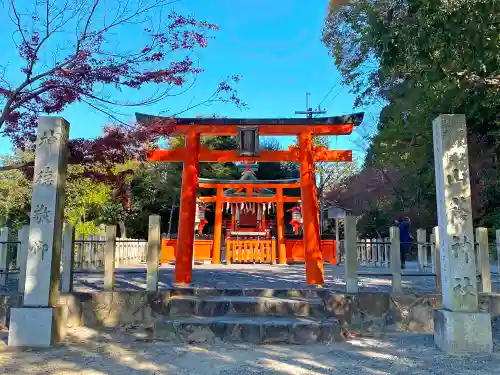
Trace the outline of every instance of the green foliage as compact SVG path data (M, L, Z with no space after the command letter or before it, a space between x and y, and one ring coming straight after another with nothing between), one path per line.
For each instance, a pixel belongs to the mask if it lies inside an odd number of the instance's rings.
M96 226L100 223L99 216L103 206L111 197L111 187L103 183L81 177L82 167L71 164L68 168L68 177L65 189L65 205L64 209L65 221L74 224L77 233L93 234L97 233ZM13 169L14 170L0 172L0 194L4 197L0 202L0 215L11 229L18 229L23 225L28 223L31 206L32 186L31 182L21 170ZM34 154L16 151L13 156L3 157L2 165L12 165L34 161Z
M395 0L358 0L338 2L330 9L323 32L323 39L344 79L357 97L356 104L363 105L382 100L387 104L381 114L377 132L369 146L364 168L374 168L387 176L394 175L384 181L391 193L388 202L385 194L364 208L365 216L361 227L369 233L376 225L382 215L392 218L410 213L419 223L412 222L412 226L430 227L436 223L432 135L431 121L440 113L465 113L467 118L472 175L484 176L485 168L492 168L492 164L486 165L484 156L476 146L477 139L485 140L481 147L498 152L500 115L500 0L483 1ZM495 197L500 179L489 176L471 181L473 192L479 196L486 187L486 198L473 203L476 219L495 225L499 224L497 211L500 204Z
M65 190L65 201L64 212L66 221L74 225L76 234L98 234L97 226L100 224L100 214L106 202L110 199L112 190L110 186L103 183L97 182L89 178L73 178L68 181ZM67 175L71 176L78 167L70 166Z
M29 221L29 215L30 201L32 190L31 185L20 170L14 169L0 173L0 224L9 226L13 230L18 229ZM11 165L21 163L32 160L32 153L18 153L13 156L5 156L0 159L2 165Z

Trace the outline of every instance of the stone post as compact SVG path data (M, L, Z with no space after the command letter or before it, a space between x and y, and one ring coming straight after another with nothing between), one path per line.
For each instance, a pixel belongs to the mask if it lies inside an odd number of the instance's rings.
M58 298L61 254L64 200L64 189L66 181L67 161L67 145L69 125L62 117L41 117L38 122L35 156L34 174L30 221L29 238L24 299L23 307L11 309L8 346L49 346L60 339L62 332L59 323L60 309L56 307Z
M358 293L357 270L358 263L357 244L356 221L356 217L352 216L346 216L344 220L344 250L346 277L346 293Z
M476 241L478 244L478 251L477 249L478 258L477 263L481 280L480 284L481 292L488 293L492 291L491 276L491 268L489 258L488 229L483 227L477 227L475 233L476 237Z
M390 263L390 247L389 238L385 238L383 239L384 243L384 265L385 267L389 267Z
M7 281L8 276L6 272L8 271L8 242L7 244L9 231L8 227L4 227L0 229L0 285L5 285Z
M432 248L433 264L436 281L436 294L442 294L441 271L441 253L439 245L439 227L433 227L433 232L431 240L432 244Z
M116 236L117 230L116 226L112 226L108 225L105 229L105 236L104 261L104 290L112 292L114 288L115 284L115 263L116 241Z
M29 230L29 226L25 224L18 232L18 240L20 243L18 246L17 258L17 262L19 269L18 288L18 292L22 294L24 292L26 277L26 267L28 251Z
M426 231L425 229L417 229L417 235L418 257L418 261L419 269L422 273L423 272L427 263L427 253L426 244L425 246L427 236Z
M376 268L378 264L378 247L377 240L374 238L372 238L371 241L371 245L373 264Z
M336 264L339 265L340 265L341 261L340 242L339 229L339 219L337 218L334 219L335 223L335 250L334 248L335 254Z
M496 245L497 263L497 272L500 276L500 229L498 230L496 230Z
M72 291L73 283L74 252L74 243L75 235L74 226L70 224L66 224L64 227L63 236L62 264L63 268L61 280L61 293L68 293Z
M378 265L381 267L385 266L384 265L384 260L383 256L384 252L384 240L380 237L377 239L378 243L377 247L378 251Z
M493 352L491 321L490 313L479 313L473 227L472 222L470 180L467 141L467 132L464 115L440 115L433 122L434 154L435 162L436 190L441 268L442 296L442 307L434 311L434 339L437 346L445 352L457 353L466 353Z
M391 263L392 279L392 292L397 293L403 293L402 284L401 268L400 245L400 241L399 228L394 226L390 228L390 241L391 245L390 252Z
M160 250L161 240L160 226L161 222L161 217L158 215L150 215L149 218L148 246L147 261L147 292L156 292L158 289L158 270Z

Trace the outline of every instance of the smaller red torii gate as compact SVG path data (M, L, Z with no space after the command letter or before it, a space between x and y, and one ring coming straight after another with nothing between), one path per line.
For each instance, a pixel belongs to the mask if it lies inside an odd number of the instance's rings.
M149 161L183 162L183 170L175 271L175 282L179 284L189 284L192 280L192 263L195 231L194 224L196 212L196 195L198 184L199 162L235 162L239 161L272 162L286 161L300 163L300 181L303 216L303 233L307 284L324 285L324 272L320 237L319 212L315 176L315 162L329 162L352 161L352 150L328 150L322 147L314 147L313 142L313 135L349 135L363 120L363 112L345 116L318 118L248 119L210 118L172 118L147 115L136 113L137 122L145 124L164 122L171 130L171 134L185 134L185 146L167 150L152 150L148 155ZM298 136L298 147L291 146L288 150L271 151L258 149L260 135L265 136ZM200 146L200 136L237 136L238 150L213 150ZM282 195L282 189L277 189L278 194Z

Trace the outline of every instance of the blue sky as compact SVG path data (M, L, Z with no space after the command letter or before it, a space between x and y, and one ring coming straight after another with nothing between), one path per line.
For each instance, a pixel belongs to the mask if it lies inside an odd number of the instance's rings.
M134 110L153 114L162 111L174 112L183 109L191 102L200 101L212 93L221 79L228 75L238 74L244 77L237 87L240 96L248 105L248 109L242 111L229 104L220 104L195 109L182 115L187 117L217 113L229 117L295 117L294 110L305 110L305 92L311 92L310 102L314 107L320 103L327 111L327 115L340 115L362 110L369 113L362 126L366 129L373 128L373 118L377 117L379 107L353 108L354 98L340 83L340 77L326 48L321 41L321 33L327 9L328 0L305 1L301 0L183 0L175 3L175 9L180 13L194 14L198 19L204 19L219 25L220 29L215 35L215 40L211 40L208 47L196 54L204 71L199 77L195 87L183 95L156 105L128 110L127 120L132 121ZM70 137L93 137L101 134L103 125L111 123L106 116L83 105L74 104L60 114L71 123ZM360 133L366 134L366 130L359 130L353 136L332 138L331 146L340 149L353 149L357 157L364 156L357 140ZM124 31L119 37L128 43L140 42L134 34ZM11 37L0 30L0 48L4 50ZM17 58L11 54L4 54L0 61L9 58L10 67L15 67ZM0 138L0 153L8 152L9 146L8 140ZM293 140L284 136L280 141L285 147ZM138 98L149 93L145 90L133 94Z

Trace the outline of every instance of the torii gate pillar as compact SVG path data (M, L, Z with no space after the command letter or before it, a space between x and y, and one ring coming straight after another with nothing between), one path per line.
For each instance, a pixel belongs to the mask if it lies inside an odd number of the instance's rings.
M317 285L324 285L324 271L320 235L318 198L315 179L315 168L313 154L313 138L311 133L307 132L301 132L298 138L299 142L300 175L303 218L303 237L305 254L306 274L306 279L308 284Z
M194 225L196 213L196 194L198 185L198 181L200 144L200 135L194 127L189 129L186 135L186 147L189 151L186 156L183 166L182 184L181 193L176 257L175 274L175 284L189 284L192 280L192 272L194 244L195 229Z

